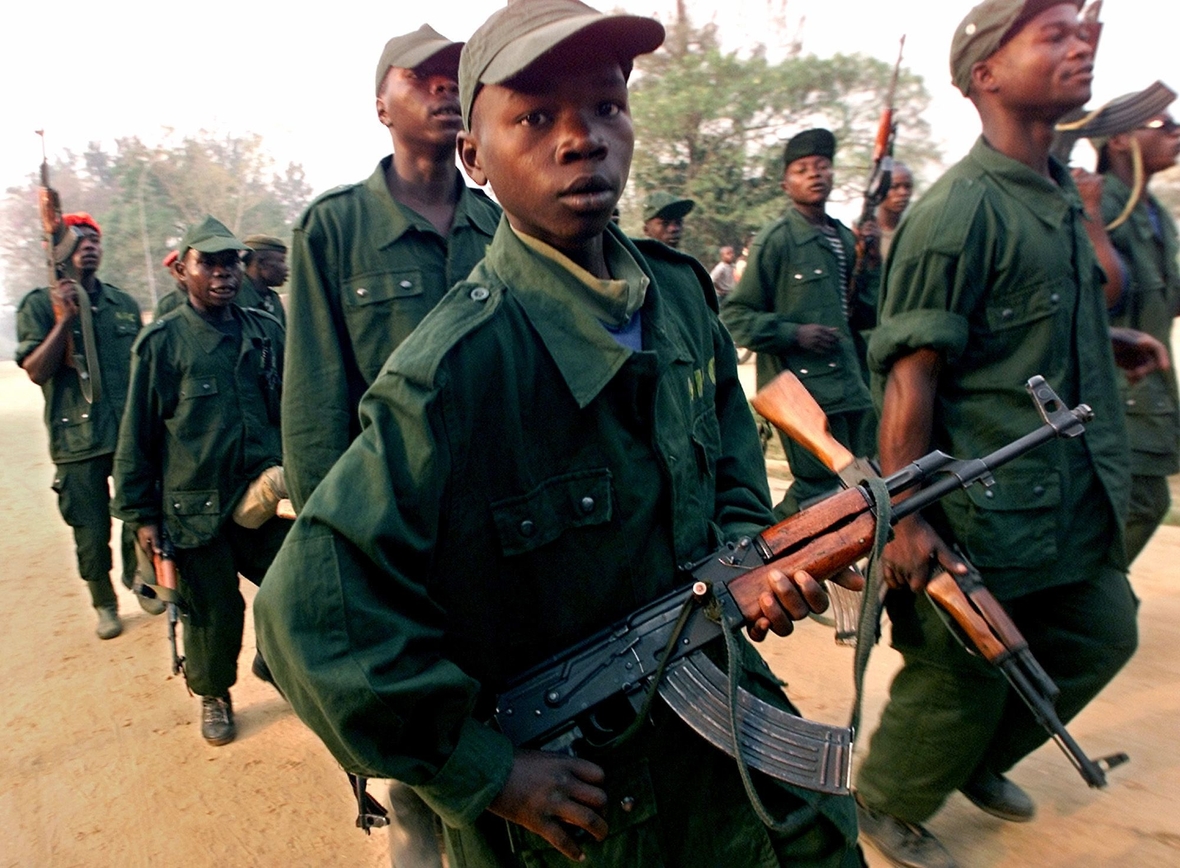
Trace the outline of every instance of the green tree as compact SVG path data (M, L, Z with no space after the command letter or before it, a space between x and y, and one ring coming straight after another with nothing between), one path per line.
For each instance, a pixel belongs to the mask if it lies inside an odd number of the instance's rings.
M710 267L716 260L718 245L735 245L782 213L787 204L780 188L783 146L790 135L812 126L826 126L834 132L840 145L836 158L837 184L831 203L859 201L869 173L872 147L892 73L892 64L855 54L821 58L794 53L776 64L768 60L763 46L756 46L746 55L721 50L720 32L714 23L695 29L681 11L661 51L639 58L631 98L637 139L631 190L624 204L624 224L638 232L640 202L645 194L657 188L694 199L698 205L687 220L683 248ZM902 68L893 102L898 129L896 155L919 172L939 160L922 113L930 100L921 79Z
M99 276L130 292L145 308L153 307L157 297L172 287L159 262L176 245L187 226L212 213L240 236L257 232L288 238L291 226L313 194L300 165L291 163L280 173L263 147L260 135L221 136L203 132L151 147L136 137L118 139L112 152L93 142L82 155L67 151L52 162L51 179L67 211L89 211L103 228L104 260ZM5 278L5 297L14 303L30 288L47 283L37 212L38 177L31 175L26 185L8 190L0 204L0 250Z

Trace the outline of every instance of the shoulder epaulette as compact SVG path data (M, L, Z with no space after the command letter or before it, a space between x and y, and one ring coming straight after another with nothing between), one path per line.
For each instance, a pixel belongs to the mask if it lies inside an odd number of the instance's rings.
M339 196L363 186L363 183L351 183L337 186L326 191L315 197L305 208L296 223L296 228L304 228L310 214L320 203Z
M494 280L484 280L479 267L468 279L455 285L393 352L385 364L383 371L393 371L414 381L428 385L432 383L441 361L460 340L491 319L503 300L505 292L503 285Z
M923 209L909 216L911 224L917 222L914 218L921 214L926 214L926 234L929 239L927 249L935 252L954 255L961 253L965 246L977 213L987 194L986 186L976 178L962 177L956 179Z

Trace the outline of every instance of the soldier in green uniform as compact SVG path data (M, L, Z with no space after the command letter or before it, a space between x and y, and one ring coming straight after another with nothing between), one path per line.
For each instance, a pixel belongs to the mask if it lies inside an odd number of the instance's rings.
M1104 179L1101 220L1107 224L1126 278L1122 295L1109 310L1112 324L1147 332L1169 347L1173 320L1180 315L1180 274L1177 267L1177 229L1170 212L1146 188L1152 176L1175 165L1180 149L1180 126L1151 98L1156 92L1174 100L1176 94L1160 85L1118 98L1090 117L1089 123L1076 131L1085 136L1091 128L1104 128L1104 135L1093 142L1099 153L1098 171ZM1156 371L1134 384L1123 383L1123 398L1131 447L1131 474L1130 507L1125 532L1128 560L1135 560L1170 509L1169 475L1180 472L1180 404L1174 363L1168 369ZM1109 121L1117 119L1121 127L1109 131Z
M464 278L481 258L495 230L500 210L483 192L467 188L455 165L455 137L461 127L456 76L461 43L451 42L424 24L419 30L388 40L376 69L376 106L378 119L390 131L394 153L381 161L368 181L328 192L311 204L295 228L292 242L288 321L289 342L283 412L287 481L293 503L297 510L358 433L357 405L389 355L456 282Z
M153 321L158 319L186 302L187 291L176 271L176 265L178 261L178 254L177 250L172 250L164 258L161 263L162 267L166 269L175 283L174 290L165 294L158 299L154 312Z
M871 338L869 361L883 396L880 442L882 472L891 472L934 448L956 455L983 455L1040 424L1023 384L1040 373L1070 406L1085 401L1096 413L1083 438L1053 442L995 472L995 486L954 493L932 508L899 522L884 557L893 643L905 659L857 780L861 833L897 866L954 866L954 859L922 825L957 788L984 811L1013 822L1032 819L1035 804L1005 773L1048 738L997 671L959 647L922 592L933 568L966 569L948 543L958 544L1029 641L1032 651L1061 691L1056 710L1066 722L1086 705L1133 654L1137 641L1134 599L1128 583L1120 526L1127 500L1127 448L1097 259L1088 239L1082 202L1067 170L1048 155L1056 120L1089 98L1093 55L1090 32L1078 19L1079 2L984 0L958 25L951 49L952 80L979 111L984 133L968 154L933 186L900 226L885 268L879 323Z
M109 483L119 424L126 396L132 344L142 325L139 307L129 295L96 277L102 256L101 229L88 214L67 214L55 228L71 249L62 251L80 280L63 279L55 287L35 289L23 298L18 308L16 361L43 391L51 457L56 469L53 484L62 517L73 530L79 571L85 581L98 616L97 635L104 640L118 636L123 631L109 574L112 567ZM131 589L137 567L132 530L124 527L122 537L123 583ZM93 346L98 370L90 370L79 304L90 304Z
M517 749L489 723L494 697L510 677L672 588L680 565L769 522L771 513L758 439L737 376L734 346L713 312L711 282L700 264L658 242L627 239L610 220L627 178L634 143L626 82L634 56L659 46L664 29L652 19L598 13L575 0L528 0L494 13L465 46L459 78L465 121L459 153L471 178L496 188L506 213L484 260L393 354L361 404L362 432L309 499L255 602L256 629L265 654L294 708L350 772L405 780L443 818L451 866L561 865L584 856L589 864L628 866L860 865L851 799L799 791L760 777L757 786L777 816L792 810L793 829L774 833L761 825L744 794L736 766L660 705L631 742L612 750L576 746L587 756ZM803 572L768 587L753 633L789 632L791 621L824 604L818 585ZM751 649L746 661L753 680L782 708L786 699Z
M238 589L238 573L259 584L291 525L274 517L251 530L230 518L251 481L282 462L279 414L284 329L270 314L234 305L240 278L239 252L247 248L222 224L210 216L186 232L179 249L179 272L188 290L188 302L150 325L135 343L127 406L120 430L114 470L115 492L111 511L135 528L140 546L149 554L160 553L162 532L174 545L184 607L184 640L188 688L202 697L202 736L213 746L233 740L235 728L229 690L234 683L244 624L245 603Z
M684 218L695 208L695 202L690 199L678 197L666 191L659 190L651 193L645 198L643 206L643 232L646 237L652 238L674 248L679 248L682 236Z
M285 327L286 317L282 301L275 289L287 282L288 268L286 261L287 246L277 237L260 234L246 236L243 241L249 249L242 256L244 274L236 303L240 306L265 311L278 319Z
M826 213L826 203L833 186L832 160L836 149L835 137L826 129L813 129L799 133L787 143L784 158L783 188L792 202L786 213L759 233L751 247L749 263L721 314L736 343L757 352L757 381L760 388L784 370L791 369L826 412L834 436L858 456L875 455L875 416L869 391L863 379L850 321L854 315L848 290L856 240L849 229ZM780 434L794 481L776 512L787 515L797 510L799 504L838 486L837 478L802 447Z

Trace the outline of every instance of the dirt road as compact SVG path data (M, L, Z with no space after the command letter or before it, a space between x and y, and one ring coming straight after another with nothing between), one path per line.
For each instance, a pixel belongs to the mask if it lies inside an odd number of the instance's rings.
M39 393L10 361L0 364L0 658L0 866L270 866L387 865L387 844L382 833L368 838L352 826L354 808L340 769L273 691L248 673L254 637L249 626L235 696L239 739L226 747L210 748L199 737L199 705L169 673L164 621L143 614L130 595L118 588L127 630L120 638L102 643L93 635L94 617L73 562L71 535L55 511ZM1054 746L1041 749L1012 775L1039 801L1037 822L1020 827L987 818L956 795L931 825L967 868L1123 868L1163 868L1180 864L1180 746L1175 735L1180 714L1180 529L1166 528L1135 568L1134 583L1143 600L1141 650L1126 671L1070 728L1092 755L1127 749L1133 763L1115 772L1108 792L1088 791ZM845 721L851 697L851 652L833 645L828 629L808 622L791 639L768 642L765 650L807 714L833 722ZM884 646L876 652L870 672L865 719L875 720L898 659ZM870 852L873 868L885 863Z

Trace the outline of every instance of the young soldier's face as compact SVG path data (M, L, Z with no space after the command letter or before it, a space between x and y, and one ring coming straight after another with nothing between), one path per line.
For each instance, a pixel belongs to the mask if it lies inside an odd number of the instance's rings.
M1157 116L1133 133L1140 146L1145 170L1149 173L1164 171L1175 164L1180 153L1180 126L1166 113Z
M276 250L261 250L254 253L255 261L255 269L261 283L268 287L277 287L285 284L288 274L288 267L286 263L286 254Z
M236 298L239 289L241 269L238 251L230 250L211 253L203 253L190 248L180 263L180 272L188 292L190 301L196 310L205 313L227 306Z
M799 204L813 206L825 204L832 191L834 174L831 162L828 158L820 155L814 155L797 159L791 162L784 173L783 188L792 201Z
M96 231L87 226L74 227L80 233L81 237L72 255L71 260L73 266L79 273L86 272L96 272L101 262L102 250L100 236Z
M531 70L508 85L485 85L474 102L470 132L460 135L460 156L469 175L479 184L490 182L513 227L562 251L575 249L603 232L628 178L634 142L626 81L617 60L589 59L539 73Z
M403 138L439 146L453 146L462 125L458 86L453 69L433 65L429 61L414 69L393 67L388 70L376 103L379 120L385 125L393 129Z
M1089 28L1079 19L1077 7L1070 3L1060 3L1038 14L984 63L988 71L986 81L999 95L1001 102L1012 111L1038 119L1055 120L1063 113L1084 104L1090 99L1094 53L1089 41Z
M897 167L893 174L888 192L882 206L888 212L900 215L905 211L909 204L913 189L913 180L910 171L904 167Z

